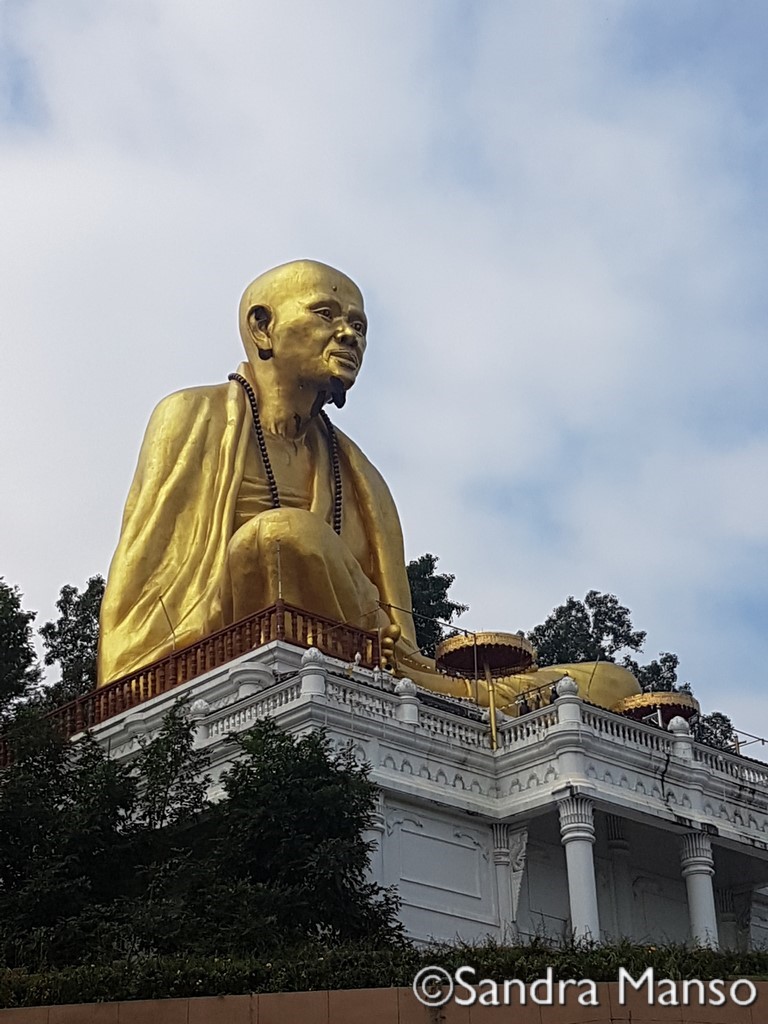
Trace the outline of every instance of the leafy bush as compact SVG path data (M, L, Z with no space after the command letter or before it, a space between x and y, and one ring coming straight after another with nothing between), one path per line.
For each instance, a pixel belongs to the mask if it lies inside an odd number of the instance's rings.
M656 976L670 979L756 977L768 974L768 952L721 952L681 946L599 945L580 943L552 945L536 939L527 945L505 946L490 942L478 945L442 944L419 950L405 943L388 947L307 945L283 952L279 957L141 957L35 973L20 970L0 969L0 1007L66 1004L70 1003L275 992L410 986L418 969L435 963L451 971L464 964L476 968L478 979L490 978L499 982L512 977L529 983L543 976L551 965L555 979L588 978L597 982L616 980L620 966L636 977L647 967L654 967Z

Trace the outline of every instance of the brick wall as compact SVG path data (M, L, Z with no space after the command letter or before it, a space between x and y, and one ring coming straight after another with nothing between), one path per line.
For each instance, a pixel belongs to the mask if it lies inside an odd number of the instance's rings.
M768 982L756 983L759 998L752 1007L650 1007L636 992L626 1006L617 1006L617 985L599 984L599 1007L581 1007L574 997L566 1006L459 1007L452 1003L438 1009L428 1009L419 1004L409 988L275 994L136 1001L0 1010L0 1024L631 1024L758 1024L768 1024Z

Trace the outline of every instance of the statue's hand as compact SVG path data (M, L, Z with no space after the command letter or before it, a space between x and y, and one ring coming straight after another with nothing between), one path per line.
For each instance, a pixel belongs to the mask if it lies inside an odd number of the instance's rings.
M395 669L397 662L395 647L401 635L401 628L395 624L390 624L382 629L380 635L380 666L387 671Z

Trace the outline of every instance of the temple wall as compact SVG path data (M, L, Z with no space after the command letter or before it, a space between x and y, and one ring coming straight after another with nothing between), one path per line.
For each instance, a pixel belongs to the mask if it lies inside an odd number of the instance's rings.
M503 937L493 856L492 827L466 814L399 800L390 792L385 797L380 830L369 834L379 846L372 859L371 878L383 885L397 885L402 901L402 919L410 935L418 941L463 939L469 941ZM622 892L622 879L601 835L596 843L595 866L601 927L604 939L627 937L639 942L685 942L688 938L688 911L685 888L675 859L661 855L654 834L639 833L628 852L629 892ZM556 816L552 813L530 821L516 907L516 927L511 937L568 937L570 930L568 884L564 852L558 838ZM760 919L760 930L768 936L768 902ZM628 909L624 921L618 911L620 894Z
M179 696L188 696L198 747L210 757L213 799L221 795L220 778L238 752L232 737L268 714L295 735L322 727L337 750L351 745L356 758L369 764L381 797L369 836L377 845L371 861L372 878L400 890L403 923L415 941L551 936L625 937L650 944L697 941L737 948L768 945L768 900L755 893L768 884L768 766L696 744L684 724L675 733L630 721L582 702L575 690L559 695L556 704L499 724L497 750L490 749L488 724L471 708L421 692L410 684L278 640L104 722L93 731L116 758L130 760L161 725L163 715Z

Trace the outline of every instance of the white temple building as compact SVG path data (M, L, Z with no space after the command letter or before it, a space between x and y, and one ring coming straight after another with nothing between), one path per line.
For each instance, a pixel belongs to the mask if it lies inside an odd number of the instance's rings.
M371 872L377 882L398 887L406 931L417 941L575 935L597 939L629 938L639 942L689 941L742 949L768 942L768 898L759 890L768 884L768 765L695 743L684 719L674 718L667 729L635 722L582 701L572 680L560 681L557 701L519 718L499 717L497 750L490 749L488 719L474 705L441 697L378 670L367 669L278 638L123 711L113 709L92 732L119 759L132 757L142 737L151 737L174 701L187 697L196 727L196 744L210 756L213 798L221 793L220 777L238 751L232 737L266 715L293 734L324 727L336 749L350 743L360 760L368 762L379 792Z

